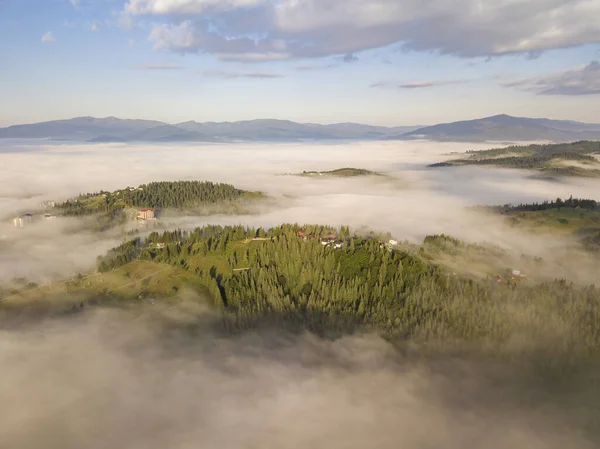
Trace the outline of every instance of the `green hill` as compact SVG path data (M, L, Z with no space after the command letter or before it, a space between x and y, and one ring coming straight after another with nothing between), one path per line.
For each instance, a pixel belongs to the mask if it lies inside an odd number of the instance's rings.
M600 141L581 141L572 143L539 145L517 146L488 150L467 152L468 157L429 165L433 168L440 167L474 165L535 170L539 171L548 176L563 176L600 177Z
M324 246L318 238L332 231L322 227L307 229L315 238L298 238L298 226L284 225L267 232L239 227L205 227L188 234L180 231L152 234L145 242L138 239L125 243L99 259L99 271L110 272L138 260L170 265L194 274L210 294L214 306L222 312L224 328L233 332L255 327L265 323L278 323L323 334L347 332L358 327L375 329L390 338L408 338L412 340L451 343L469 341L490 344L499 349L509 344L515 333L534 337L548 331L547 326L561 325L561 341L551 341L556 350L569 348L585 351L600 349L600 293L596 287L579 287L562 280L543 282L527 279L498 283L494 277L480 278L456 272L443 265L434 262L436 253L450 254L454 251L495 252L482 247L470 249L454 239L442 236L430 236L417 251L391 247L375 238L350 237L345 227L339 233L344 243L341 249Z
M65 215L87 215L97 213L114 213L127 208L150 208L163 209L168 208L177 209L235 201L245 198L259 198L263 196L260 192L251 192L238 189L231 185L204 181L177 181L173 182L155 182L139 186L138 188L128 188L111 192L102 191L95 193L83 194L76 198L57 205L58 209Z
M346 177L369 176L383 176L379 173L375 172L369 170L356 168L342 168L329 171L303 171L299 176L312 177L321 176Z
M594 236L600 233L600 203L590 199L579 199L571 197L565 200L559 198L555 200L526 204L477 207L475 209L494 213L504 216L509 226L539 234L568 235L579 240L585 249L593 252L598 251L598 247L595 243Z

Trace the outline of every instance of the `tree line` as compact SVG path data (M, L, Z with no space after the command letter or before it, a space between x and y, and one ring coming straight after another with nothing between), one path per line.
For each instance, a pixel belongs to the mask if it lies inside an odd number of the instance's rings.
M564 201L560 198L553 200L540 202L526 203L521 203L517 205L509 204L494 206L483 206L483 208L504 212L538 211L566 208L578 208L593 211L600 211L600 205L597 201L590 199L581 199L570 197Z

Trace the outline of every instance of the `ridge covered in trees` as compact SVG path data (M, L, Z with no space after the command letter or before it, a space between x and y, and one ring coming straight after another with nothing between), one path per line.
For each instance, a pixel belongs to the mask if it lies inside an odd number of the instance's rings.
M562 200L560 197L555 200L529 203L521 203L517 205L509 204L494 206L480 206L480 208L501 212L540 211L556 209L559 210L562 208L581 209L593 211L600 211L600 203L591 199L581 199L570 197L566 200Z
M494 278L482 280L453 272L443 265L434 264L424 257L428 247L457 246L460 242L447 236L429 236L418 251L408 251L373 238L352 236L347 228L340 229L339 237L344 243L341 249L322 245L319 237L331 233L330 229L317 226L305 230L315 238L300 237L297 225L284 225L270 230L248 228L208 226L189 232L177 231L150 234L146 240L136 239L127 242L97 260L99 271L108 271L138 259L170 264L195 274L209 291L215 306L222 312L224 328L233 332L254 327L263 322L281 322L320 333L341 332L361 326L375 329L390 338L409 338L414 340L445 342L467 341L491 344L499 348L510 344L515 335L528 336L537 342L540 335L551 334L550 327L560 326L560 338L541 342L568 356L589 354L600 349L600 290L594 286L580 287L561 279L543 283L521 280L500 283Z
M578 142L542 145L538 144L523 146L510 146L505 148L477 151L467 151L468 157L429 165L429 168L471 165L494 166L508 168L538 170L553 175L595 177L600 176L600 165L595 155L600 154L600 141L580 141ZM565 161L576 162L587 167L562 165L560 164Z
M300 176L310 177L311 176L326 176L345 177L368 176L381 176L381 174L376 172L371 171L366 169L345 167L347 168L343 168L327 171L303 171Z
M173 182L154 182L142 185L137 188L128 188L111 192L102 191L95 193L83 194L76 198L57 205L64 215L86 215L98 213L116 214L126 208L151 208L162 209L169 208L178 209L234 201L244 198L259 197L263 195L258 192L250 192L235 188L233 185L206 181L177 181Z

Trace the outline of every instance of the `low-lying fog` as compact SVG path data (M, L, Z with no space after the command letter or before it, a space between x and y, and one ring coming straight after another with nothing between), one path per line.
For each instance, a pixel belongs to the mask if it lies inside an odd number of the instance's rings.
M508 366L461 360L427 361L402 358L386 342L374 336L348 337L332 342L309 336L245 336L223 340L206 328L192 338L157 325L164 319L115 310L92 311L86 307L81 314L34 323L11 323L11 329L0 329L0 448L94 449L99 448L168 449L326 449L457 449L470 448L493 449L591 449L583 404L564 392L545 388ZM11 217L38 208L42 200L61 200L85 191L112 190L159 180L206 180L227 182L244 189L265 191L278 200L248 216L179 217L173 224L189 228L207 223L273 226L285 222L340 224L392 232L398 240L420 240L428 233L447 233L471 241L487 240L519 252L547 254L569 243L562 239L525 236L506 229L499 219L464 210L470 205L528 202L570 196L600 199L599 181L574 179L552 182L536 179L528 172L478 168L426 169L427 164L455 157L452 152L489 148L496 145L418 142L372 142L344 144L266 144L145 146L141 145L28 145L13 143L0 148L0 216L0 281L23 275L33 279L83 272L93 267L97 256L124 239L117 229L100 235L89 231L81 219L54 219L15 229ZM326 170L344 167L364 168L389 174L391 178L318 179L283 175L308 170ZM173 322L213 318L192 306L179 313L162 311L156 304L156 315L166 314ZM584 280L592 279L590 272L573 263L568 274L582 273ZM596 392L582 388L581 396L588 401ZM572 381L573 392L581 385Z
M245 334L242 338L220 339L207 330L192 337L159 330L151 321L122 312L106 310L74 318L35 324L34 328L0 332L0 363L3 372L0 387L0 447L15 449L92 449L117 448L140 449L366 449L565 449L593 449L574 403L562 409L560 393L536 390L527 376L506 366L454 360L427 361L399 356L388 343L374 336L348 337L331 342L307 336Z
M0 225L0 269L2 280L18 276L36 277L59 276L92 268L97 255L118 244L123 237L117 233L107 233L101 237L77 227L71 219L33 224L26 230L13 227L11 217L38 208L42 200L61 200L85 192L117 189L160 180L206 180L231 183L240 188L263 191L279 199L276 206L263 207L251 216L182 217L172 224L189 228L207 223L222 224L244 224L269 227L284 222L342 224L391 232L399 240L420 241L426 234L445 233L471 241L487 241L523 252L538 253L555 250L567 244L564 240L524 237L505 230L497 217L486 217L466 211L464 207L473 205L530 202L569 196L600 199L600 181L572 178L559 181L540 180L525 171L471 167L427 169L427 164L457 157L454 153L495 147L495 144L415 142L310 143L276 144L184 145L162 145L158 146L111 144L94 145L74 144L5 143L0 145L0 179L0 214L4 219ZM306 170L328 170L343 167L357 167L385 173L394 178L315 179L288 175Z

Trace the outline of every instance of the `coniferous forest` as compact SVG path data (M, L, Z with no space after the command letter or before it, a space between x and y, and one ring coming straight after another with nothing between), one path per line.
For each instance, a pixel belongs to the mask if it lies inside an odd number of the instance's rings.
M99 271L107 271L138 259L170 264L194 273L206 287L215 306L223 312L223 326L233 333L265 323L283 323L327 335L363 328L375 329L388 338L443 342L450 345L454 342L475 342L501 348L513 344L516 336L546 345L566 357L587 356L600 350L600 290L593 286L577 286L559 278L552 282L533 283L516 279L501 283L494 278L482 280L453 272L442 265L433 264L421 255L428 248L461 243L447 236L429 236L417 252L399 249L374 237L351 236L349 230L343 227L337 236L344 245L338 249L321 241L321 236L331 235L332 229L318 226L301 229L296 225L285 225L268 230L237 227L203 227L189 233L178 231L152 234L145 240L138 238L125 243L98 259ZM560 338L554 337L556 328L560 329Z
M96 213L105 213L114 214L126 208L154 208L161 209L170 208L174 209L185 208L238 200L244 196L262 196L257 192L248 192L234 187L233 185L206 181L176 181L174 182L154 182L134 188L129 188L112 192L103 191L81 195L77 198L62 203L56 206L66 215L86 215Z

